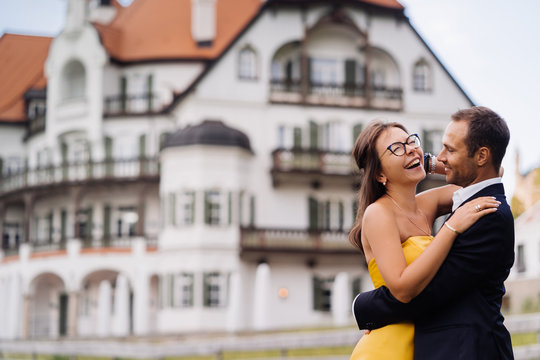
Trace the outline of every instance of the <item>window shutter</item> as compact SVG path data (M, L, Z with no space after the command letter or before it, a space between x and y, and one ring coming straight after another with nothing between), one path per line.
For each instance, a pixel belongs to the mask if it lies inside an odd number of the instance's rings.
M172 274L168 274L168 288L169 292L168 296L169 302L169 307L172 308L174 307L174 275Z
M66 179L67 179L68 175L68 145L65 143L61 143L61 157L63 178Z
M187 274L189 281L189 292L190 296L189 301L189 305L191 308L194 304L194 275L192 274Z
M344 89L346 94L354 94L354 91L356 86L355 81L356 83L356 71L357 65L355 60L353 59L347 59L345 62L345 80Z
M356 299L355 298L361 291L362 278L361 277L357 277L353 279L352 286L352 300Z
M111 206L107 204L104 208L103 217L103 235L105 239L110 238L111 232Z
M313 277L312 279L313 297L313 309L316 310L321 310L322 306L322 299L321 282L317 277Z
M61 230L60 228L61 236L61 240L64 241L66 240L67 219L67 211L64 209L62 209L61 212Z
M424 151L425 152L433 152L433 143L431 140L431 132L427 130L423 130L422 133L422 138L421 140L423 145Z
M152 112L153 108L153 75L151 74L149 74L147 78L147 98L148 104L147 102L148 108L148 112Z
M209 289L209 274L205 273L203 275L203 305L204 307L208 307L209 305L209 296L210 298Z
M344 206L343 202L340 201L338 204L338 228L341 232L343 230L344 222Z
M51 211L48 216L48 242L51 243L52 243L53 237L53 217L54 215L52 211Z
M85 229L86 231L85 237L88 239L92 239L93 225L93 208L90 207L87 211L87 221Z
M123 75L120 79L120 111L121 113L125 113L127 108L127 78Z
M310 121L309 123L310 139L310 148L313 149L318 149L319 147L319 127L314 121Z
M143 134L139 136L139 156L142 160L143 159L146 157L146 136L147 135Z
M324 211L323 209L324 219L323 228L327 230L329 230L331 227L331 205L330 201L326 201L324 205Z
M204 220L205 224L210 224L211 208L210 209L211 205L210 202L209 195L208 191L205 191L204 196L204 204L205 208L204 209Z
M169 201L170 223L171 225L176 226L176 194L174 193L170 193L169 196Z
M355 124L353 128L353 145L356 141L356 140L361 132L362 130L363 124Z
M293 130L293 147L296 148L301 148L302 146L302 132L301 128L297 127L296 126Z
M191 201L190 208L191 206L191 220L190 224L194 224L195 222L196 212L195 214L196 204L195 206L196 200L196 194L194 191L190 193Z
M229 225L232 224L232 192L229 192L228 195L228 223Z
M256 213L255 204L255 196L252 195L250 198L250 217L249 221L250 227L254 227L255 225L255 217Z
M308 228L309 226L309 230L314 230L318 229L318 204L317 200L311 197L309 197L308 201L309 223Z

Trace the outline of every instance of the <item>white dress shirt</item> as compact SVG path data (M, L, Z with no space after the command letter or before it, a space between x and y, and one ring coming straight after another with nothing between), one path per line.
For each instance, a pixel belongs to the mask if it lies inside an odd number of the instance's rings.
M454 192L452 199L453 199L453 203L452 212L454 212L462 203L481 190L491 185L495 184L502 183L502 177L496 177L479 182L458 190Z

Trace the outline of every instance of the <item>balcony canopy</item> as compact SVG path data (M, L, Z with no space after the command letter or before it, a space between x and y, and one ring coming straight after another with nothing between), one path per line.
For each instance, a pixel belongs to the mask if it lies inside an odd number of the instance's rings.
M234 146L242 148L250 152L253 152L251 148L250 141L247 135L241 131L227 126L222 121L210 120L205 120L200 124L192 126L190 125L170 135L165 141L164 148L169 147L176 147L194 145Z

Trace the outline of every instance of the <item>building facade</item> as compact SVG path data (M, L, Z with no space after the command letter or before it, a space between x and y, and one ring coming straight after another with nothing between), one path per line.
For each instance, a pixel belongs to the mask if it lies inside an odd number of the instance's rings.
M6 34L0 40L0 231L3 235L0 265L0 324L0 338L94 337L163 334L202 331L240 331L351 324L350 304L355 293L372 287L361 253L350 245L346 237L354 219L359 176L349 155L355 139L364 124L375 118L401 122L423 139L424 150L436 153L450 113L473 104L407 20L402 6L396 0L151 0L135 0L126 8L115 1L69 0L65 29L54 38ZM440 178L430 177L419 186L425 189L441 182Z

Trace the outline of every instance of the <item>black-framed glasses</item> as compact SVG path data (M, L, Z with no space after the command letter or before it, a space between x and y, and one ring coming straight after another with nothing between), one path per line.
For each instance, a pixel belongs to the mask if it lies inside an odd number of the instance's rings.
M418 134L412 134L407 137L406 142L395 142L388 146L385 151L381 154L380 159L388 150L396 156L403 156L406 152L406 145L414 149L415 149L421 146L421 142Z

